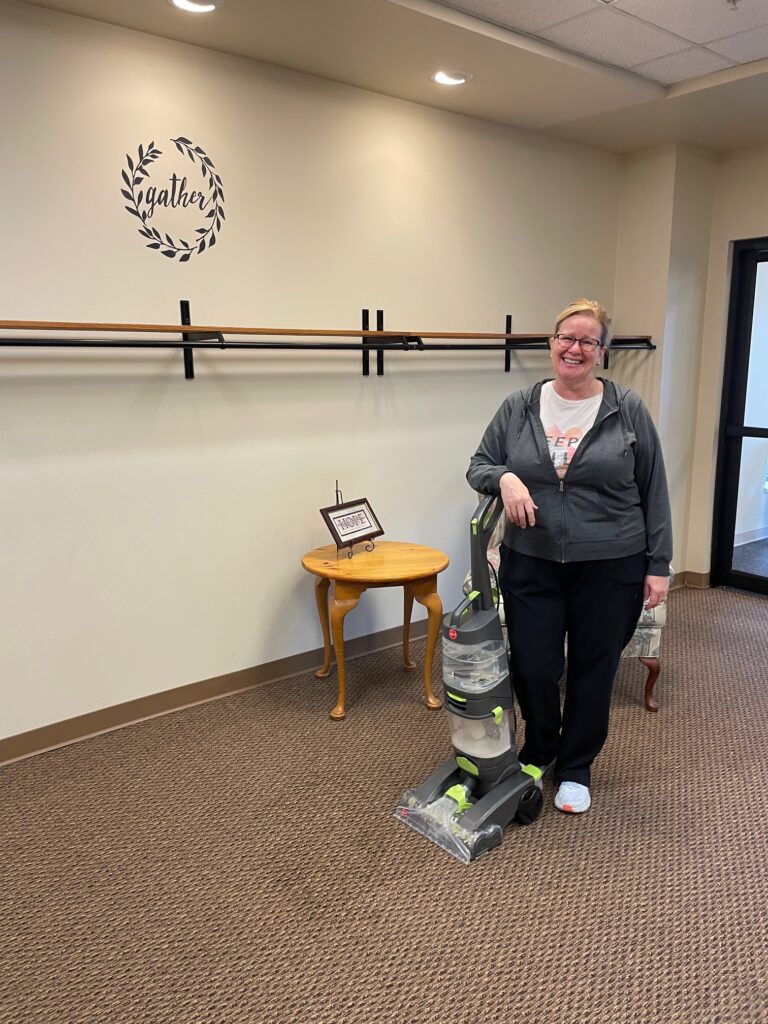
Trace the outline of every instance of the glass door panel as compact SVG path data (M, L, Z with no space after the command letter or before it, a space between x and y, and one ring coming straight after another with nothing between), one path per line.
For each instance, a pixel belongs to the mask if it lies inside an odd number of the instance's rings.
M768 439L745 437L742 442L732 564L734 570L768 578Z
M755 292L749 354L746 399L743 420L745 427L756 428L768 428L768 262L759 262L756 269Z

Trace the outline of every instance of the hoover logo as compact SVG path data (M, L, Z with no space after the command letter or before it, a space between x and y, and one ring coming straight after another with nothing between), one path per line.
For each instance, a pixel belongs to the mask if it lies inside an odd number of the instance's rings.
M182 263L214 246L225 218L223 185L214 164L205 151L190 140L181 136L169 140L180 154L192 162L189 168L185 161L182 169L175 153L165 156L152 140L147 146L139 145L136 158L126 153L126 166L122 171L123 187L120 192L126 201L125 209L140 221L139 233L147 240L146 246Z

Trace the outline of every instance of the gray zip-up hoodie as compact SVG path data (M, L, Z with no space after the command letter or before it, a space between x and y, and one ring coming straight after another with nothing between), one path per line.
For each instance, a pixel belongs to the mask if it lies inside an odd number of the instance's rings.
M520 553L553 561L603 560L647 551L647 575L668 576L672 552L671 514L665 471L658 434L645 405L636 393L601 378L605 390L596 420L579 445L562 481L556 474L539 414L540 393L543 381L509 396L497 411L468 467L467 480L476 491L498 495L500 477L511 470L527 487L537 508L534 527L522 529L507 520L503 543Z

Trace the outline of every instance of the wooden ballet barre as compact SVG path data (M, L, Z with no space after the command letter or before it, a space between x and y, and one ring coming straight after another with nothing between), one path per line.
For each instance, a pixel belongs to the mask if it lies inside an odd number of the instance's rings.
M366 337L382 339L400 339L404 337L417 337L435 339L491 339L548 340L549 334L517 334L486 332L421 332L354 330L308 329L218 326L136 324L41 321L22 321L0 320L0 330L44 331L98 333L156 333L160 334L197 333L262 336L329 337L348 337L353 338Z
M368 310L363 310L362 328L354 330L195 325L187 322L190 318L188 300L181 300L182 324L154 324L13 320L0 320L0 332L20 332L25 336L15 337L0 333L0 347L108 349L183 349L185 378L194 379L193 349L250 350L254 349L319 351L328 350L353 350L363 352L363 375L368 376L370 352L376 353L378 376L383 374L384 351L466 351L501 350L505 352L505 371L509 373L511 350L547 350L548 334L519 334L511 332L511 316L507 316L507 330L503 332L411 332L383 330L383 311L377 311L377 330L369 330ZM616 348L656 349L649 336L615 337L612 343ZM105 338L108 334L181 335L181 339ZM31 337L27 332L103 335L99 338ZM230 341L225 336L256 339ZM272 340L276 339L322 339L311 342L304 340ZM355 342L326 339L360 339Z

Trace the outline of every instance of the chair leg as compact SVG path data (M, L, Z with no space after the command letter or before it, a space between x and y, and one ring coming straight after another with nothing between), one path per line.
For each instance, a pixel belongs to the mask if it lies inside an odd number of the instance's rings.
M645 692L644 696L646 710L654 712L658 711L658 705L653 696L653 690L661 670L660 659L657 657L644 657L640 656L639 661L648 668L648 674L645 686Z

